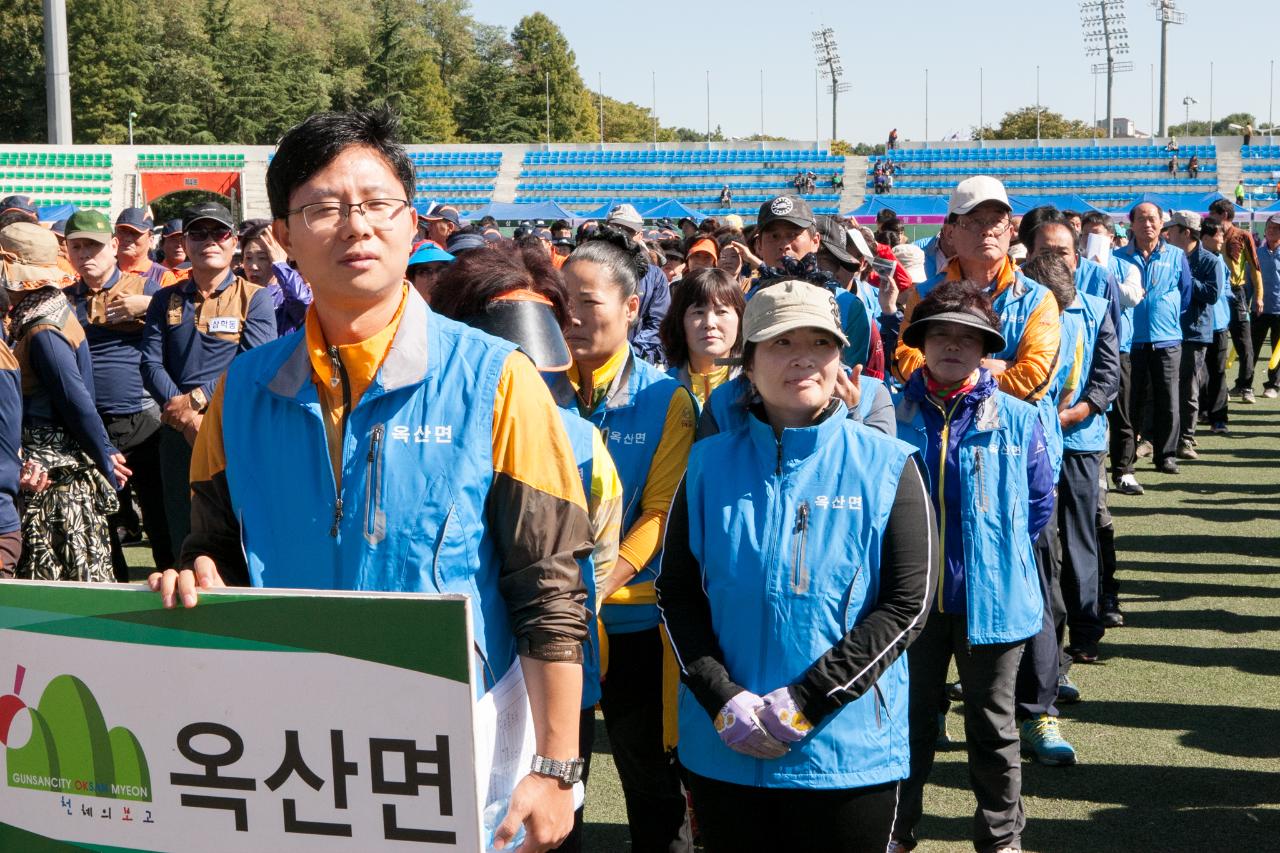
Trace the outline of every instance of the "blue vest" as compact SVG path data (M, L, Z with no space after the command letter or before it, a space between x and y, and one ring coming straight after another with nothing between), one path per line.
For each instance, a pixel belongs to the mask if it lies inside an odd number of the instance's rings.
M1133 336L1133 322L1134 306L1126 308L1121 308L1117 333L1119 352L1126 354L1131 351ZM1110 259L1110 272L1116 288L1116 298L1119 302L1119 286L1123 281L1131 264L1116 257L1114 252Z
M843 406L813 427L784 430L780 442L770 426L751 416L743 428L709 437L693 446L686 481L691 551L700 564L714 629L730 676L749 691L763 694L794 681L873 610L880 591L882 537L902 473L912 452L908 445L848 420ZM734 784L781 788L854 788L905 779L909 769L907 722L908 681L905 657L899 657L863 695L833 713L783 758L763 762L733 751L722 743L706 711L682 685L679 700L679 751L682 764L695 773Z
M341 492L336 491L324 421L304 335L291 335L238 356L227 372L222 425L231 502L240 526L252 585L262 587L464 594L471 598L478 696L494 685L514 661L516 646L498 583L501 561L485 521L485 503L493 478L492 440L495 397L504 365L515 346L433 313L412 289L392 346L369 388L347 416L342 444Z
M1161 239L1148 258L1144 258L1133 243L1116 251L1114 257L1137 267L1141 273L1146 295L1133 311L1133 344L1181 343L1183 336L1180 319L1182 311L1181 275L1186 256L1182 250Z
M1047 389L1042 397L1034 403L1044 432L1046 449L1053 472L1053 482L1057 482L1061 470L1063 447L1063 433L1058 416L1058 406L1065 383L1070 373L1074 359L1077 340L1083 340L1079 316L1064 312L1059 315L1060 327L1060 346Z
M1082 361L1079 372L1079 384L1067 402L1067 406L1074 406L1082 399L1091 374L1099 331L1110 309L1110 303L1098 297L1078 292L1076 301L1068 308L1063 318L1063 344L1066 345L1067 316L1074 317L1073 327L1078 327L1083 335ZM1078 452L1095 452L1108 450L1105 414L1096 412L1061 433L1065 451Z
M961 442L959 457L961 480L966 485L961 508L964 542L967 629L970 644L1013 643L1028 638L1040 630L1043 605L1040 583L1029 528L1029 490L1026 455L1034 432L1037 408L999 391L983 402L970 429L963 436L950 438ZM928 442L923 414L915 400L897 399L898 437L924 453Z
M671 398L678 393L690 393L677 382L632 352L603 400L585 417L605 434L606 444L616 466L623 489L623 509L621 529L623 538L643 513L642 498L655 453L662 438ZM601 618L609 633L635 632L656 627L660 621L657 605L607 604L601 608ZM559 406L578 413L577 398L567 376L552 379L552 393ZM656 577L661 555L660 550L647 565L641 567L628 586L652 582Z
M599 641L596 620L596 589L594 556L589 554L578 560L584 584L587 590L587 597L584 603L588 611L588 636L583 645L583 674L582 709L592 708L600 700L601 692ZM561 417L573 452L589 507L591 502L594 456L593 436L596 429L590 423L573 412L561 409Z

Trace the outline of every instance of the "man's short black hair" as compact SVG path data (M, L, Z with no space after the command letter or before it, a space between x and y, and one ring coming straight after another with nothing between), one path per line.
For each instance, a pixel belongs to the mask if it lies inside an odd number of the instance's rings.
M267 187L272 217L276 219L286 218L289 210L289 198L294 190L326 167L350 146L366 146L373 149L381 156L403 186L406 199L412 202L415 184L413 167L404 148L398 141L399 121L395 114L386 108L382 109L316 113L292 128L281 138L267 172Z
M1101 211L1089 211L1082 216L1082 229L1087 230L1102 224L1108 233L1114 233L1114 226L1109 216L1105 213Z
M1224 198L1213 201L1209 207L1209 212L1227 222L1232 222L1235 215L1235 207L1232 201Z

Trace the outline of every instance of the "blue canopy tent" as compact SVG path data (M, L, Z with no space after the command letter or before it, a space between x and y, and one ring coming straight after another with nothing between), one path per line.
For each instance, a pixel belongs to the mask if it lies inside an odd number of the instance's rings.
M639 209L643 219L649 220L668 219L675 222L687 217L698 223L705 219L707 215L691 208L676 199L666 199L648 208Z
M490 215L499 222L534 220L554 221L559 219L570 220L575 218L574 214L552 200L543 202L513 203L491 202L467 214L467 219L476 220Z
M1083 198L1077 194L1064 194L1062 195L1020 195L1010 196L1010 202L1016 215L1024 214L1029 210L1038 207L1051 205L1061 211L1070 210L1082 213L1101 209Z
M77 209L75 205L69 204L63 204L44 207L37 207L37 211L38 217L41 222L55 222L69 218Z
M879 211L887 208L895 212L900 220L907 224L937 224L945 219L948 200L947 196L933 195L915 195L907 196L873 195L851 212L844 214L846 218L851 217L860 223L873 224Z

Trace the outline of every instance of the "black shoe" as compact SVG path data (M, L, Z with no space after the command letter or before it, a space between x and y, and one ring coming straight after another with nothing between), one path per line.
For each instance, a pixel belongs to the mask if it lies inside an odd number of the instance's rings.
M963 703L964 700L962 686L960 682L956 682L947 685L945 691L948 699L953 702L959 703Z
M1133 474L1129 473L1116 478L1115 485L1115 491L1127 495L1139 496L1144 494L1144 489L1138 482Z
M1106 628L1114 628L1123 627L1125 623L1124 615L1121 610L1116 596L1104 596L1101 603L1100 612L1101 621Z
M1180 473L1177 462L1173 458L1168 458L1157 464L1155 469L1160 473L1172 475L1176 475Z
M1065 650L1075 663L1088 664L1092 664L1098 662L1098 648L1096 643L1078 647L1068 646Z

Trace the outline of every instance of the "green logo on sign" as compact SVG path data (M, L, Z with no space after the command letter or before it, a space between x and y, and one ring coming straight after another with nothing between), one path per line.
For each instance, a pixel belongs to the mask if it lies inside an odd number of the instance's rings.
M28 706L20 697L25 668L18 666L13 694L0 697L0 745L6 746L6 776L9 787L146 802L151 802L149 767L139 741L129 729L118 726L109 730L97 701L84 682L72 675L58 675L47 684L36 708ZM23 746L9 744L15 720L24 709L30 724L30 736Z

